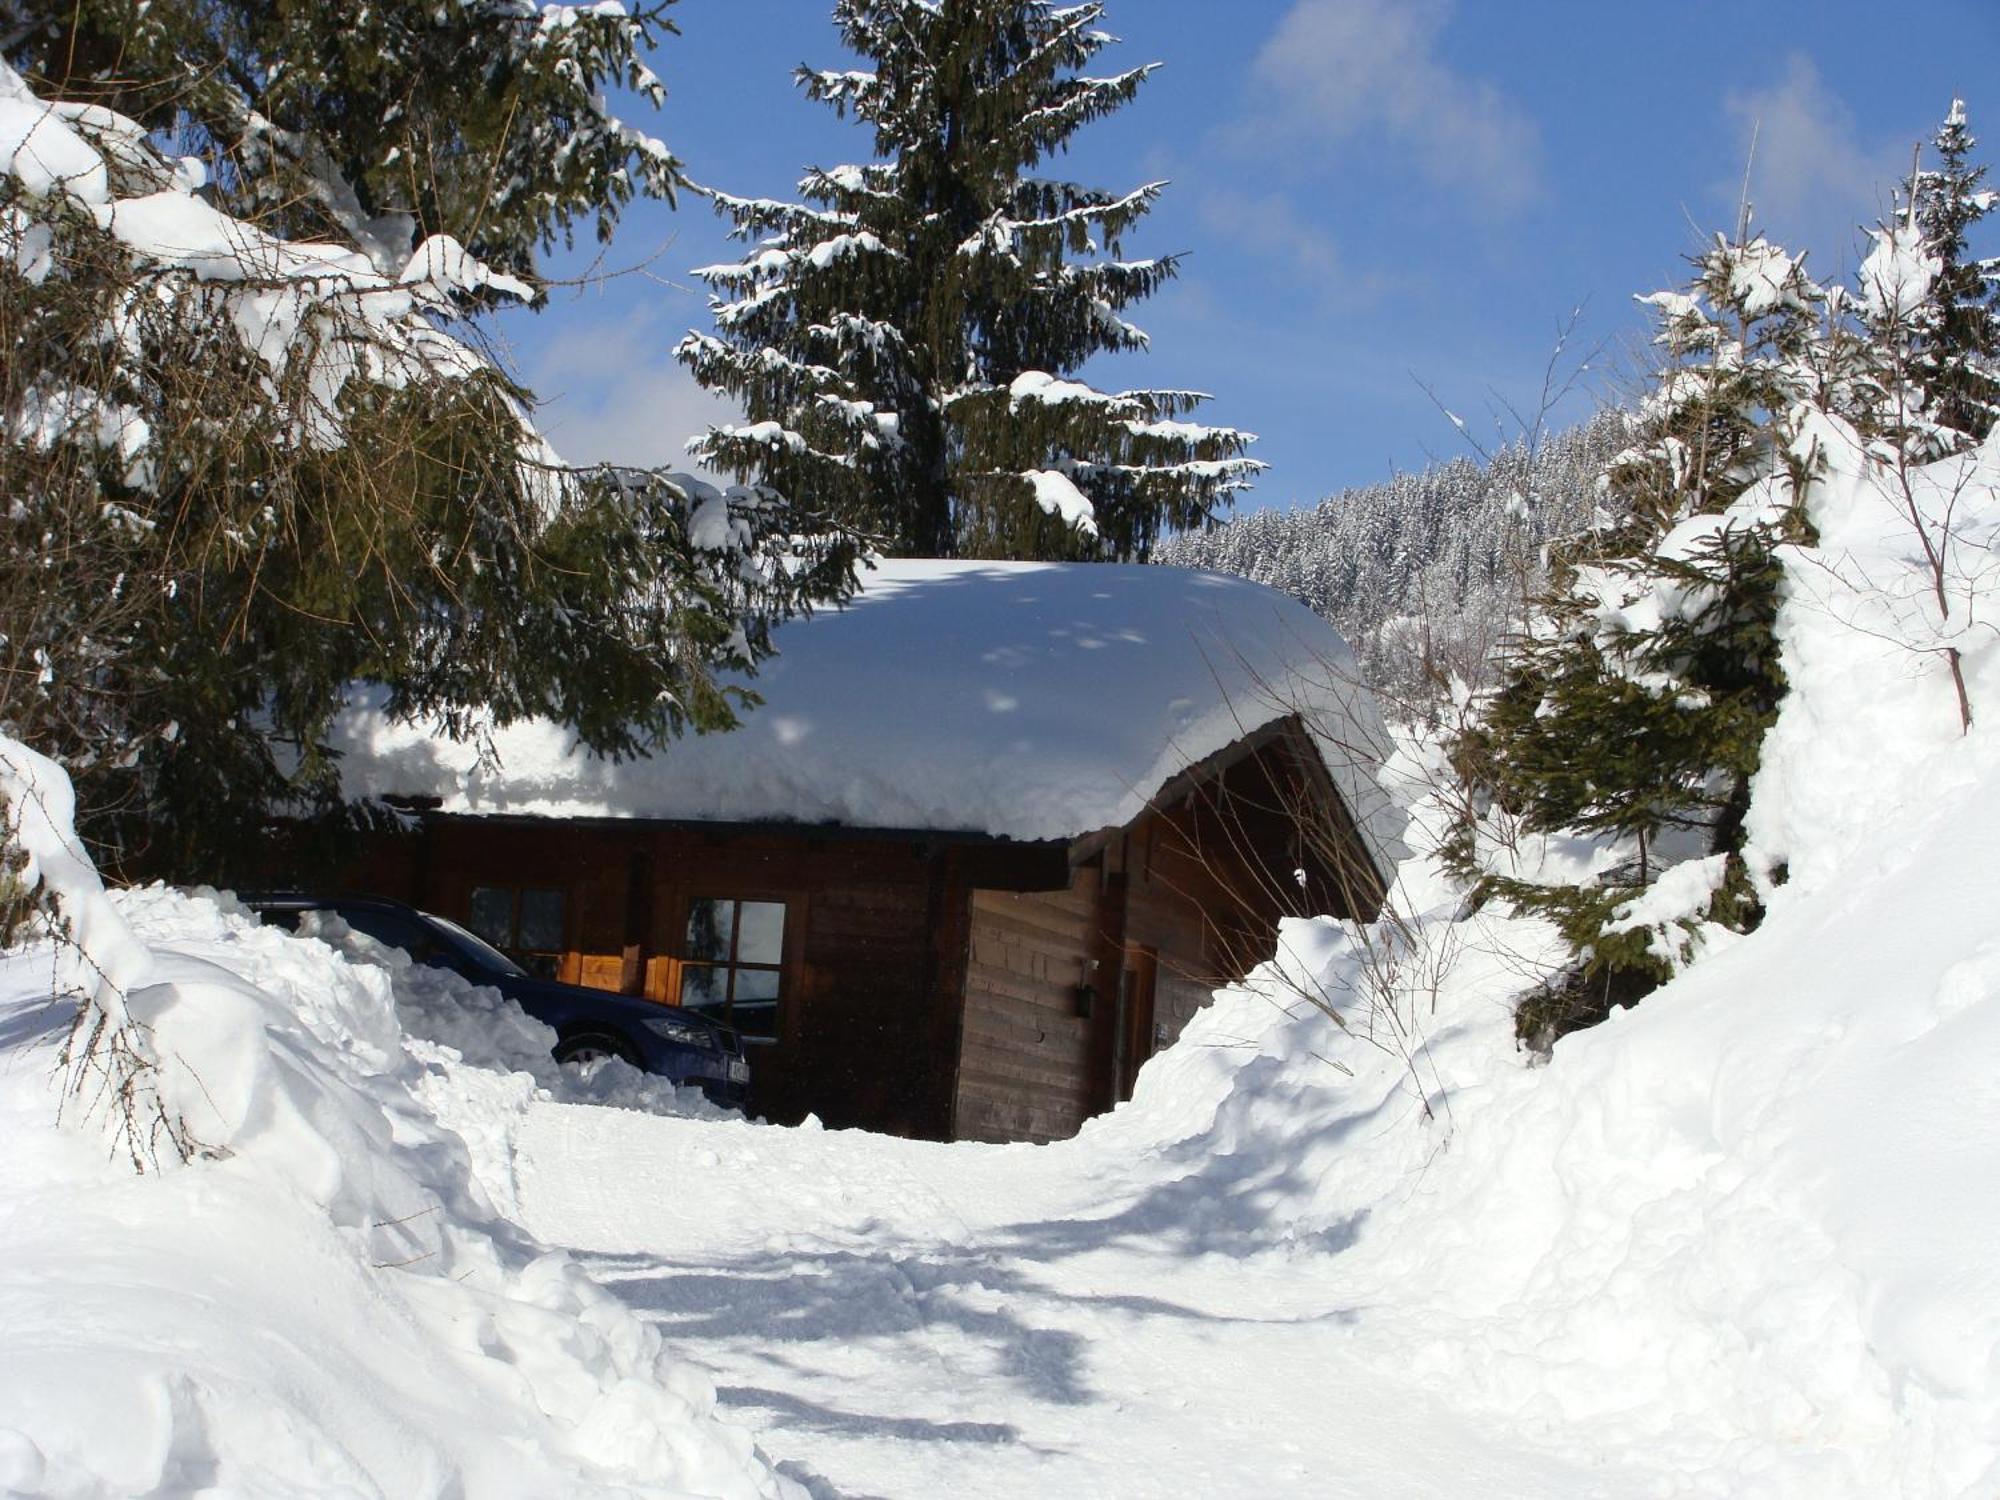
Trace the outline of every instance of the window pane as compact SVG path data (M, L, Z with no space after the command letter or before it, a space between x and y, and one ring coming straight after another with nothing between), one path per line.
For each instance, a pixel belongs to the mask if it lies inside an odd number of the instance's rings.
M739 904L737 962L778 965L782 960L785 907L779 903L745 901ZM739 982L739 998L742 993Z
M478 887L471 892L469 926L478 935L498 947L510 947L514 944L513 921L513 890L504 888Z
M759 1039L776 1039L778 1032L778 1003L780 974L774 970L737 969L735 973L734 999L731 1009L731 1022L742 1036Z
M389 947L401 949L418 961L426 960L433 945L415 922L396 914L365 909L338 908L338 914L351 929Z
M521 891L518 945L522 949L548 951L559 950L564 947L564 896L562 890L542 890Z
M724 968L689 964L683 967L679 1002L686 1008L705 1012L722 1019L726 1010L728 969Z
M690 959L726 962L729 957L735 910L735 902L696 897L690 904L685 957Z

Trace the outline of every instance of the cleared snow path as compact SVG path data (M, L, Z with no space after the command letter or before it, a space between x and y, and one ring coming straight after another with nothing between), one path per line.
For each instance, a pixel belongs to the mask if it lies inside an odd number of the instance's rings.
M1369 1326L1394 1314L1356 1303L1343 1283L1341 1235L1260 1250L1257 1213L1235 1195L1255 1175L1238 1162L1224 1179L1159 1158L1121 1165L1093 1139L1058 1148L938 1146L859 1134L674 1119L546 1103L532 1108L516 1144L525 1225L548 1244L566 1247L715 1381L725 1410L754 1429L776 1465L824 1500L924 1500L928 1497L1516 1497L1657 1495L1660 1479L1538 1452L1498 1425L1481 1426L1382 1361Z

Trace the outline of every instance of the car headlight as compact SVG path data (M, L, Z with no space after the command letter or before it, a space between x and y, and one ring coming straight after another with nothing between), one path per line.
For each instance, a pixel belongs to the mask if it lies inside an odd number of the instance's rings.
M647 1018L642 1022L648 1030L663 1039L705 1051L718 1051L720 1046L712 1029L700 1023L676 1016L667 1015L655 1018Z

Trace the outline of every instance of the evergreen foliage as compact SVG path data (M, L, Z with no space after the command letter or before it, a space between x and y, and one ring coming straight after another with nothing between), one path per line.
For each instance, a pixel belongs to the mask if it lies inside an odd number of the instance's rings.
M1269 509L1241 515L1210 531L1173 536L1154 553L1157 562L1238 574L1284 591L1336 625L1356 651L1363 673L1391 710L1422 716L1445 678L1477 691L1490 686L1503 639L1518 629L1527 597L1542 584L1541 555L1547 544L1587 527L1601 502L1597 481L1608 462L1631 442L1629 417L1614 409L1569 430L1500 446L1487 462L1459 458L1330 496L1313 508L1290 512Z
M100 104L180 141L211 164L212 192L233 214L289 239L353 243L389 274L400 272L416 245L431 235L451 234L482 261L510 274L532 273L537 253L594 215L602 239L634 191L671 198L682 181L680 164L664 146L611 113L605 91L629 87L658 104L665 94L642 57L671 28L669 0L545 6L526 0L371 0L367 5L288 0L0 0L0 29L11 60L43 97Z
M1637 999L1692 958L1716 930L1747 931L1761 918L1760 893L1785 872L1751 867L1744 844L1751 784L1786 687L1775 632L1783 545L1812 542L1802 508L1832 442L1864 454L1880 493L1897 501L1930 587L1897 641L1949 668L1963 726L1972 720L1957 640L1967 618L1951 497L1927 510L1913 471L1987 437L2000 410L2000 261L1975 254L1974 234L1994 208L1959 101L1934 141L1937 169L1917 172L1900 213L1875 231L1855 288L1820 289L1798 260L1760 238L1717 239L1684 290L1651 295L1663 365L1634 417L1611 413L1534 451L1506 450L1486 470L1463 462L1338 497L1303 515L1256 514L1161 549L1160 560L1244 573L1285 589L1335 620L1356 644L1368 675L1420 718L1453 720L1444 759L1456 781L1462 819L1444 855L1475 895L1546 914L1571 943L1575 965L1520 1006L1520 1033L1539 1045ZM1441 667L1471 690L1436 694Z
M1936 425L1962 435L1961 442L1982 440L2000 416L2000 257L1973 256L1970 234L1995 208L1995 195L1982 186L1987 170L1970 159L1978 141L1970 132L1964 102L1956 98L1932 142L1938 166L1915 173L1909 207L1911 219L1922 234L1925 247L1938 263L1912 371Z
M1151 67L1091 78L1081 72L1112 39L1097 28L1103 6L1035 0L838 0L833 13L843 41L869 69L799 72L805 94L870 128L877 160L806 172L799 203L714 195L752 251L741 261L698 271L714 291L715 334L690 334L676 352L702 385L741 401L749 421L711 429L694 449L707 466L801 495L900 554L949 556L1123 558L1145 555L1164 532L1207 524L1260 465L1243 457L1250 435L1185 420L1207 397L1182 390L1103 392L1068 378L1094 354L1144 349L1147 336L1123 314L1175 274L1175 259L1125 259L1122 243L1162 190L1158 182L1119 194L1031 174L1084 127L1131 101Z
M1952 515L1926 513L1909 478L1913 468L1982 440L1995 424L2000 323L1994 304L1995 261L1973 255L1970 233L1991 211L1962 104L1956 101L1934 144L1938 169L1916 172L1903 211L1877 230L1853 291L1824 292L1806 278L1802 264L1761 240L1715 244L1689 290L1652 297L1668 362L1640 415L1640 440L1606 466L1607 520L1553 550L1552 575L1498 689L1453 749L1454 760L1496 812L1467 819L1448 855L1477 890L1552 916L1577 954L1577 968L1522 1009L1521 1026L1541 1040L1635 998L1695 955L1712 928L1745 931L1761 917L1758 889L1784 872L1751 869L1744 858L1744 821L1763 740L1784 692L1775 627L1780 544L1811 541L1802 511L1829 433L1863 444L1887 494L1897 494L1935 588L1933 631L1911 648L1943 657L1954 680L1962 723L1971 717L1952 628ZM1534 858L1493 838L1497 826L1552 840Z
M353 682L374 682L394 713L434 717L460 736L527 715L547 715L609 754L641 750L686 727L725 727L746 694L723 683L768 653L771 620L849 587L849 552L837 540L800 542L801 518L765 493L703 494L653 474L567 470L532 431L514 386L434 323L467 284L505 285L440 236L408 259L434 276L385 276L337 245L292 245L218 212L202 196L199 170L158 155L140 125L97 108L42 104L0 64L0 121L30 143L0 157L0 495L0 729L58 759L79 787L83 829L113 869L213 878L255 842L273 811L338 812L338 777L322 744Z
M1527 833L1581 835L1602 853L1588 875L1489 858L1469 824L1448 854L1476 890L1552 916L1579 955L1584 981L1664 978L1695 954L1708 923L1743 932L1762 915L1742 852L1751 776L1785 687L1774 630L1780 573L1773 547L1804 536L1797 505L1743 502L1758 481L1782 476L1796 495L1811 474L1790 439L1817 390L1813 358L1824 297L1800 262L1760 239L1717 243L1700 260L1690 289L1651 296L1668 362L1640 412L1637 440L1609 463L1604 478L1614 514L1555 550L1550 580L1481 722L1454 747L1454 758ZM1685 878L1654 888L1665 867L1692 860Z

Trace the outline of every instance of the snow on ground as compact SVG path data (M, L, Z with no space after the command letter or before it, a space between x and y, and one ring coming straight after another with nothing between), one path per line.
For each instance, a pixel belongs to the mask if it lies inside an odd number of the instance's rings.
M530 1113L517 1163L526 1222L537 1235L568 1247L714 1379L726 1411L756 1424L779 1466L825 1497L1627 1496L1665 1493L1651 1467L1575 1447L1572 1434L1523 1436L1506 1412L1464 1412L1457 1391L1409 1363L1413 1323L1387 1302L1383 1279L1350 1269L1368 1216L1309 1213L1314 1177L1344 1153L1389 1145L1397 1196L1421 1181L1396 1143L1435 1149L1398 1109L1396 1087L1377 1071L1354 1093L1329 1087L1330 1070L1296 1050L1325 1047L1323 1020L1287 1018L1264 999L1242 996L1207 1013L1171 1056L1148 1070L1139 1103L1061 1147L934 1146L847 1132L784 1131L541 1108ZM1482 1037L1504 1049L1504 1015Z
M1939 641L1961 648L1974 708L2000 706L2000 657L1991 635L1925 619L1914 537L1833 432L1834 477L1815 498L1821 549L1795 558L1780 628L1794 692L1770 743L1752 822L1759 858L1789 867L1762 926L1536 1067L1511 1047L1509 1001L1557 959L1547 926L1490 913L1454 922L1450 894L1420 865L1406 869L1407 933L1293 922L1281 961L1217 1000L1142 1075L1134 1101L1055 1147L948 1146L562 1102L511 1068L539 1039L501 1026L478 1068L442 1041L471 996L429 996L391 959L250 927L214 901L149 890L116 898L147 960L129 1002L201 1095L193 1134L226 1154L139 1178L107 1158L96 1127L54 1124L46 1039L62 1018L23 1002L47 982L46 952L0 967L0 1101L10 1149L0 1160L0 1491L12 1495L804 1495L816 1500L1011 1497L1518 1497L1522 1500L1988 1500L2000 1484L2000 968L1992 850L2000 844L2000 733L1960 735ZM2000 447L1927 477L1922 505L1960 497L1961 578L1975 576L2000 516Z
M1926 619L1920 546L1896 496L1829 430L1830 477L1813 498L1821 548L1795 556L1781 630L1794 694L1770 743L1754 824L1759 857L1791 869L1763 927L1533 1069L1511 1046L1507 1002L1556 960L1546 926L1492 916L1450 923L1449 892L1413 866L1404 900L1429 917L1400 949L1325 921L1288 928L1286 963L1204 1011L1178 1046L1146 1067L1136 1101L1053 1148L952 1146L542 1109L530 1113L517 1163L526 1223L546 1241L569 1246L715 1378L726 1408L758 1423L770 1450L824 1495L1385 1495L1987 1498L2000 1485L2000 944L1992 921L2000 830L2000 735L1960 735L1939 641L1964 649L1974 704L2000 705L2000 651L1975 628L1980 589L1959 600L1958 624ZM2000 518L2000 444L1923 477L1916 515L1955 514L1956 578L1978 580ZM1341 1002L1352 1030L1342 1035L1302 995Z
M183 1107L203 1158L136 1176L73 1100L69 1129L56 1125L55 1049L70 1012L34 998L50 989L47 948L0 960L0 1108L7 1144L0 1170L0 1495L41 1497L184 1496L725 1496L774 1500L800 1492L768 1469L744 1429L716 1420L709 1385L563 1254L547 1252L498 1215L475 1180L466 1144L424 1100L456 1060L435 1043L405 1043L390 972L231 915L213 902L155 890L124 894L118 904L148 971L128 997L163 1058L162 1094Z

